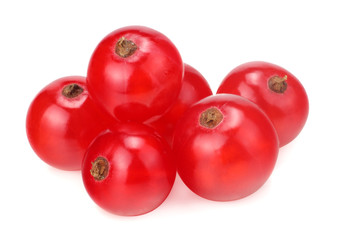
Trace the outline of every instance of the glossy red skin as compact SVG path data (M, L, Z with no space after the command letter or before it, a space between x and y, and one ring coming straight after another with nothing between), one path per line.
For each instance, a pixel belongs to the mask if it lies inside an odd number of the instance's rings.
M147 124L151 126L157 130L169 143L171 143L175 126L178 120L182 117L184 113L191 105L204 98L213 94L208 83L204 77L194 68L187 64L185 64L185 68L183 81L181 89L179 94L175 102L172 106L169 111L162 115L158 119L148 121Z
M175 163L171 152L168 145L154 130L139 123L124 123L114 130L108 131L96 138L89 148L83 161L82 172L83 181L86 189L91 198L102 208L114 214L125 216L134 216L147 213L158 207L167 197L174 183L176 172ZM100 181L95 179L89 172L92 167L92 163L99 156L106 158L109 163L109 172L107 177Z
M252 101L262 108L271 120L278 134L280 145L282 147L290 142L300 133L306 122L309 110L309 104L307 95L304 88L298 79L292 74L283 68L274 64L263 62L250 62L241 65L232 70L225 78L218 89L217 93L228 93L240 95ZM283 93L277 93L271 90L268 86L268 80L275 75L282 77L287 76L287 90Z
M89 91L96 101L103 105L104 108L115 117L120 120L129 120L144 121L154 116L159 115L166 111L175 100L180 90L184 70L182 60L178 51L171 41L164 35L156 31L149 28L138 26L131 26L116 30L108 35L99 43L90 60L88 68L87 82L89 86ZM123 37L132 41L136 44L138 48L133 55L126 58L121 57L115 53L115 48L118 40Z
M253 193L263 185L270 176L275 164L278 153L278 138L272 124L264 112L253 103L239 96L228 94L221 94L208 97L193 105L186 113L177 126L175 131L173 148L176 159L178 172L182 180L193 192L206 199L218 201L228 201L243 198ZM199 120L201 113L211 107L215 107L224 115L223 120L213 129L206 128L200 125Z
M43 161L52 166L64 170L80 170L83 157L88 146L97 135L109 127L109 125L115 121L108 114L101 110L89 97L84 77L76 76L69 76L57 80L51 83L41 90L32 102L28 110L26 122L27 137L34 151ZM74 98L67 98L62 95L62 90L67 84L76 83L85 90L80 95Z

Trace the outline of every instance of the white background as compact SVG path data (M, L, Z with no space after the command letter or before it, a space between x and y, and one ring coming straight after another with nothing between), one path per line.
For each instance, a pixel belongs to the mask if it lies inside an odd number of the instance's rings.
M360 239L360 213L360 106L360 8L355 1L201 1L113 1L14 1L0 2L0 102L1 106L0 127L0 229L1 239L213 239L334 239ZM310 113L306 126L296 140L281 149L276 168L267 183L256 193L241 200L224 203L205 200L191 193L178 178L169 197L156 211L137 217L121 217L108 214L93 203L83 187L80 173L60 171L47 166L34 154L27 141L25 131L25 119L28 106L38 91L53 80L68 75L85 75L89 58L97 43L108 33L118 28L133 24L151 27L167 35L179 49L184 61L198 69L208 80L214 92L226 74L239 64L255 60L268 61L282 66L290 71L300 79L307 91L310 103Z

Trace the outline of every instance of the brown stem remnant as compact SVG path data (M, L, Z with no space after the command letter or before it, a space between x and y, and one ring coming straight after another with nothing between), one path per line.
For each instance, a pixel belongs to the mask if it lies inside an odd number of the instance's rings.
M285 77L274 76L269 79L268 84L269 88L273 91L277 93L283 93L285 92L287 88L287 84L286 79L287 81L287 75L283 76Z
M67 85L63 88L62 93L62 95L68 98L74 98L80 95L84 90L82 87L75 83L73 83L68 85Z
M92 167L90 171L91 175L95 178L94 179L99 181L103 180L107 177L109 168L109 165L107 159L103 157L99 157L93 162L92 163Z
M125 37L122 37L117 43L115 49L116 54L123 58L126 58L134 54L137 49L137 46L133 41L125 39Z
M201 113L199 121L201 126L212 129L213 128L214 128L218 125L219 125L223 118L223 115L218 108L212 107L211 107Z

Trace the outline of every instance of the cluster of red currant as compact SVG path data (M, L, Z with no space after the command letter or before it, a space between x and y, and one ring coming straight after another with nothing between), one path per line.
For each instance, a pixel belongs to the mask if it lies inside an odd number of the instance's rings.
M221 84L216 95L212 95L211 89L202 75L192 67L183 63L179 52L170 40L162 34L146 27L132 26L116 30L105 37L97 46L90 60L86 77L74 76L61 78L48 85L38 94L29 107L26 124L27 134L30 144L38 156L51 166L65 170L81 170L84 184L89 195L99 206L115 214L129 216L144 214L158 207L167 197L173 185L177 171L185 184L195 193L204 198L217 201L228 201L242 198L251 194L261 187L269 177L275 165L279 148L293 140L300 132L306 121L309 107L306 92L296 77L281 67L266 62L251 62L239 66L228 74Z

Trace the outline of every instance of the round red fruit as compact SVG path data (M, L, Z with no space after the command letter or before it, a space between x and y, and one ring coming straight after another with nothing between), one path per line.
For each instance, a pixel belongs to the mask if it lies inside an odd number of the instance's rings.
M164 35L152 29L140 26L131 26L116 30L104 38L97 46L90 60L88 68L87 82L89 86L89 91L96 101L101 104L112 115L120 120L129 120L144 121L154 116L159 115L166 111L175 100L180 90L184 69L181 57L178 51L172 42Z
M32 102L27 113L26 126L28 139L35 153L45 162L54 167L64 170L80 170L83 157L88 146L95 137L109 126L114 120L105 112L99 109L98 107L89 97L84 77L73 76L58 79L41 90Z
M280 147L285 145L292 141L300 132L304 126L309 112L309 104L307 95L304 88L297 78L288 71L281 67L270 63L262 62L250 62L239 66L232 70L225 78L218 89L217 93L227 93L236 94L246 98L257 104L260 108L264 110L272 122L278 134Z
M239 199L253 193L263 185L269 177L274 167L278 153L278 139L272 123L262 110L253 103L242 97L230 94L220 94L205 98L192 106L185 114L176 127L173 146L179 175L186 185L195 193L204 198L217 201L227 201Z
M174 159L166 142L152 129L144 125L137 123L124 123L119 126L100 135L95 139L88 149L83 162L82 171L83 182L88 193L95 203L104 209L114 214L126 216L132 216L144 214L153 210L159 206L167 197L173 185L176 172Z
M187 64L185 64L185 68L183 81L181 89L179 94L175 102L172 106L169 111L159 117L155 119L150 119L147 123L151 126L155 128L161 135L171 143L175 126L178 121L183 115L186 110L193 104L202 99L213 94L208 83L204 77L194 68Z

